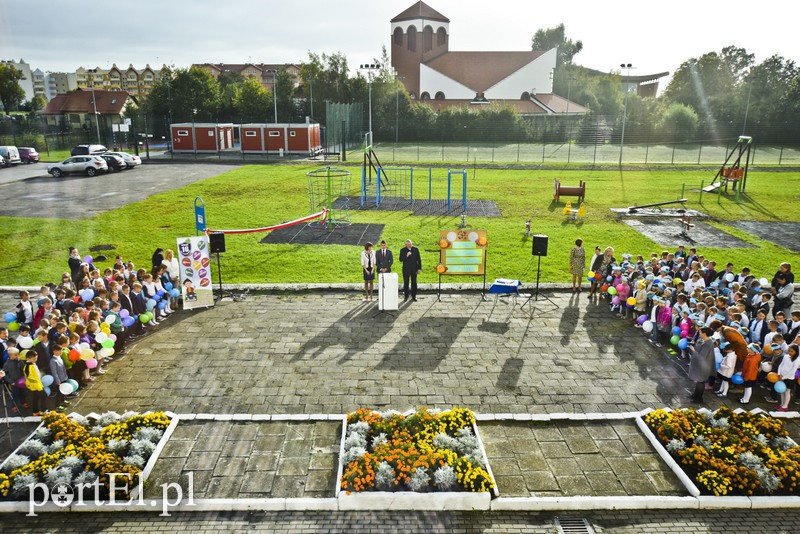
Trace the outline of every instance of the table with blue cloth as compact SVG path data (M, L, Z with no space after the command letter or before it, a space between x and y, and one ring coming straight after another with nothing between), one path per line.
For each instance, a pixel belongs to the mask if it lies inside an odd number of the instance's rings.
M519 295L519 291L522 285L519 280L505 279L496 279L490 287L488 292L495 295L495 303L500 296L511 296L516 303L516 299Z

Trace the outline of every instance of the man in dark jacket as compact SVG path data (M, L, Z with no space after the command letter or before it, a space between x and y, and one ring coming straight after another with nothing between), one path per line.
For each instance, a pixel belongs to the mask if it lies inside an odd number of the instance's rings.
M380 250L377 251L376 256L376 267L378 273L386 273L391 272L391 268L393 263L393 254L388 248L384 239L380 243Z
M690 349L691 359L689 370L689 379L694 382L694 389L689 401L695 403L702 403L706 383L709 377L715 369L714 342L710 339L714 331L709 327L704 327L700 329L700 341Z
M405 243L406 246L399 252L399 259L403 264L402 270L404 282L404 301L407 301L409 297L409 284L410 286L410 293L413 301L417 301L416 295L417 293L417 275L421 272L422 266L420 253L418 248L413 246L412 242L409 238Z

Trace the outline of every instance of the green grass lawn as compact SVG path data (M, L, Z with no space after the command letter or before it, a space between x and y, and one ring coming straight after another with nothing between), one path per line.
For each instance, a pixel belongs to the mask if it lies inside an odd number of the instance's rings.
M40 153L40 161L45 162L52 162L52 163L64 161L66 159L71 156L71 150L67 149L61 150L55 150L51 149L49 153L44 151Z
M114 250L103 253L111 259L118 253L146 268L155 247L175 248L176 238L194 235L193 198L200 196L205 200L209 227L225 229L259 227L294 219L310 213L305 172L318 166L278 165L274 166L246 166L174 191L157 194L143 201L84 220L62 221L43 219L1 218L0 285L33 285L56 279L67 267L67 248L74 244L84 255L94 245L112 245ZM583 238L589 257L594 246L613 246L619 253L646 254L663 248L617 220L609 208L678 199L683 182L694 185L713 176L703 171L638 170L634 171L555 171L490 170L478 168L474 178L469 169L469 198L495 200L504 216L500 218L467 217L469 226L488 230L488 278L519 278L528 281L535 277L535 265L531 260L531 241L523 235L524 220L532 219L532 232L550 235L549 256L542 261L542 281L569 282L568 257L575 238ZM737 267L747 264L759 275L771 276L783 260L800 264L798 255L729 226L726 222L739 220L800 221L797 203L800 198L800 173L778 172L750 172L747 197L737 204L732 197L705 194L700 205L698 193L687 190L688 206L712 214L716 226L758 247L754 249L727 249L701 248L702 254L721 262L732 261ZM227 235L227 251L223 256L225 282L360 282L359 246L260 245L265 234ZM410 237L421 249L424 269L421 282L436 282L439 229L458 227L460 217L411 216L410 212L351 212L352 222L384 223L383 237L395 251ZM587 181L588 218L580 223L564 220L563 205L551 203L554 177L569 185ZM427 198L427 181L416 180L415 198ZM434 188L433 198L446 197L446 182L440 179ZM480 277L445 277L444 282L480 282ZM360 168L351 167L353 195L357 193ZM460 198L460 181L454 188L454 197ZM434 177L446 176L446 170L436 169Z

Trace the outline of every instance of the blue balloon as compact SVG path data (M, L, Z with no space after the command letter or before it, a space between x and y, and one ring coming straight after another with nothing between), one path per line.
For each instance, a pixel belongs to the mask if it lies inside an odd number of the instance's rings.
M130 316L125 318L122 321L123 326L127 327L131 327L135 322L135 318L134 318Z
M171 291L173 288L173 284L170 282L168 282L164 284L164 287L166 291Z
M783 381L779 381L775 383L774 384L773 388L775 392L780 394L784 393L787 389L786 385Z
M180 296L180 290L176 288L173 288L170 292L171 297L176 298L179 296Z
M43 386L44 391L48 397L51 395L51 390L49 386Z
M50 375L45 375L41 377L41 381L43 385L44 386L48 386L52 385L54 381L54 377Z
M4 315L4 320L9 323L14 322L16 319L16 314L13 312L9 312Z
M737 385L744 383L744 381L743 376L739 373L736 374L735 373L731 379L731 382Z
M608 277L607 275L607 279L606 277L607 282L612 282L613 278L610 274Z
M681 333L681 328L678 326L674 326L676 327L673 327L672 331L674 335L680 335Z
M153 309L156 305L156 301L153 299L148 299L146 303L146 307L148 311Z
M164 294L165 293L164 290L160 289L158 291L157 289L156 296L158 297L162 297Z
M688 348L689 343L688 339L684 338L682 338L678 343L678 348L682 350L684 350Z
M82 300L84 301L88 301L94 298L94 292L91 288L87 288L82 290L81 289L80 295Z
M158 303L157 307L162 310L166 308L167 302L162 300Z

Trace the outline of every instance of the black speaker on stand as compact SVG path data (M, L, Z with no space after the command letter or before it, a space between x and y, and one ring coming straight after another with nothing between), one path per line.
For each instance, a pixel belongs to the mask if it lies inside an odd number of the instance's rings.
M541 258L547 256L548 250L548 245L549 237L546 235L537 234L533 235L532 248L532 256L537 257L537 273L535 290L521 306L521 308L532 301L538 301L540 296L542 299L547 301L558 309L560 307L548 297L540 293L540 280Z
M225 234L222 232L211 232L208 234L209 240L209 252L216 254L218 266L218 294L215 298L215 300L220 300L224 297L222 278L222 274L220 254L226 251L225 238Z

